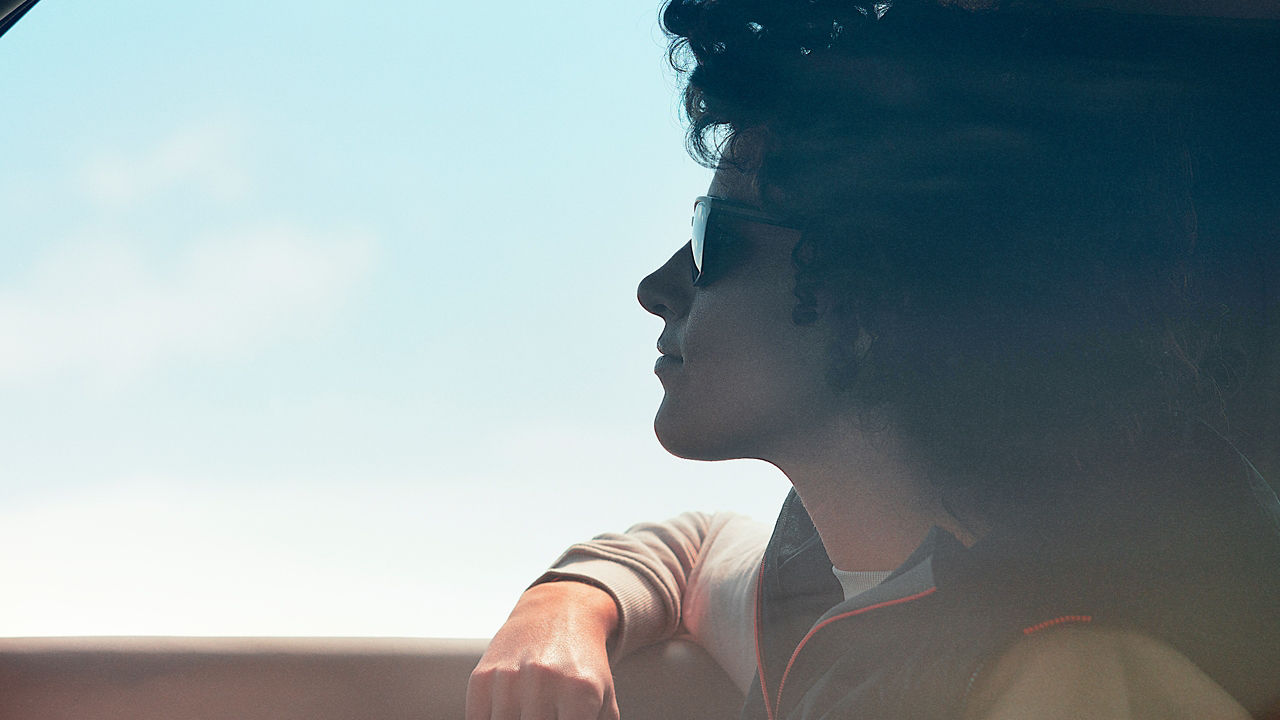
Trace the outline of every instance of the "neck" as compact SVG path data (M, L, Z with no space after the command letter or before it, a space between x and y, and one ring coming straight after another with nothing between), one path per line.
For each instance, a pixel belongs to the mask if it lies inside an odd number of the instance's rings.
M977 539L946 510L939 494L927 481L919 467L907 461L890 436L856 432L837 432L838 442L811 444L824 450L821 454L796 453L797 461L774 463L788 476L808 511L834 565L842 570L859 571L893 570L903 563L918 546L932 527L937 526L952 533L964 543L970 544Z

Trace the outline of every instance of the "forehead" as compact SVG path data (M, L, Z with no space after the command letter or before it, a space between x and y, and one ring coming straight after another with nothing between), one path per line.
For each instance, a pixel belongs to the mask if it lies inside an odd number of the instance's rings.
M759 197L754 181L754 175L745 172L731 164L722 164L715 172L707 192L710 196L726 199L742 205L755 207L759 205Z
M760 207L760 198L754 170L760 162L760 139L757 133L751 130L741 131L727 149L726 156L721 159L711 182L707 194L713 197L718 197L749 207Z

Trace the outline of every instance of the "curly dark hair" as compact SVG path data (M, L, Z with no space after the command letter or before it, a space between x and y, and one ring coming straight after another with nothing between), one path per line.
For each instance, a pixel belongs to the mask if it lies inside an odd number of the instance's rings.
M1058 12L1050 2L975 0L902 0L863 5L841 0L670 0L662 11L673 65L683 75L688 147L695 158L712 167L749 158L766 209L787 216L805 231L794 252L798 324L831 312L841 332L832 347L831 382L873 422L893 427L936 473L936 482L979 507L1055 499L1150 430L1202 421L1265 454L1277 420L1275 267L1280 234L1280 36L1274 23L1165 19L1095 12ZM748 140L755 153L734 151Z

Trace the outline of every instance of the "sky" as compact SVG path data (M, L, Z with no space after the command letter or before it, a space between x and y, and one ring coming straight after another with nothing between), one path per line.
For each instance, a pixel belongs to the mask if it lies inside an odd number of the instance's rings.
M653 437L651 421L662 391L652 371L661 324L635 303L635 284L687 240L691 204L711 175L685 155L674 76L665 62L657 3L385 2L364 6L317 0L199 2L44 0L0 40L0 471L0 635L261 635L486 637L494 632L521 591L571 542L688 510L741 512L769 523L788 487L780 473L758 462L696 463L668 457Z

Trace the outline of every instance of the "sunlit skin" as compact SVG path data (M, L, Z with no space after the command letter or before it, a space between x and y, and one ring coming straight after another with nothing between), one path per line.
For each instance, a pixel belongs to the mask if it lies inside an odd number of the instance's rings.
M667 262L641 282L637 294L643 307L665 321L658 344L665 358L655 367L665 393L655 419L655 430L665 449L681 457L704 460L755 458L772 463L787 475L807 507L835 565L848 570L891 570L904 562L932 526L941 526L968 543L976 539L946 511L918 464L909 461L890 431L866 432L859 421L858 409L832 388L827 378L833 329L826 316L811 325L797 325L792 321L794 274L791 252L799 236L793 231L762 224L735 223L730 241L746 243L749 249L706 286L693 286L691 256L687 246L676 251ZM727 164L716 173L707 194L751 207L761 207L752 176Z

